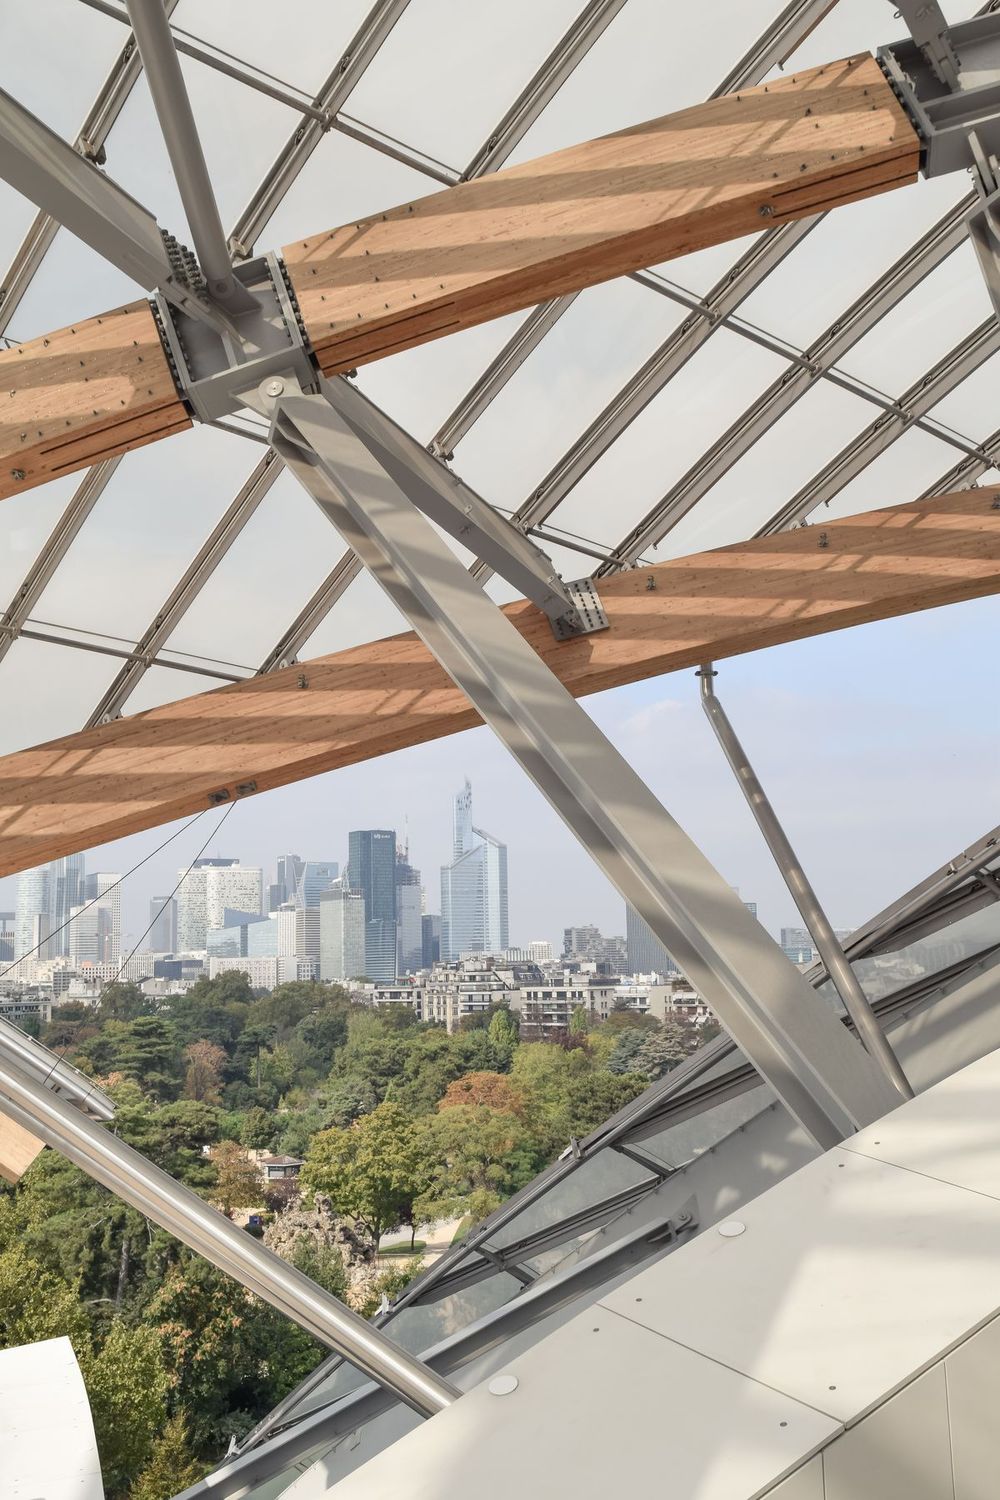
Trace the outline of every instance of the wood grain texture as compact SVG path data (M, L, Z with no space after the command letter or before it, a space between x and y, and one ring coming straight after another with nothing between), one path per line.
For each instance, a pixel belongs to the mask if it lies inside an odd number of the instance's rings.
M0 352L0 499L191 426L177 392L149 304L142 300Z
M0 1114L0 1177L14 1185L44 1148L44 1143L19 1124Z
M479 718L413 633L373 642L178 702L0 758L0 874L7 874L199 811L209 804L209 795L253 780L259 792L470 728ZM557 644L542 613L524 600L503 611L575 696L850 626L1000 591L1000 511L992 505L998 490L977 489L743 543L603 580L599 588L611 626L604 632Z
M570 291L916 180L919 140L873 57L863 54L715 100L434 194L285 247L282 253L311 339L326 374L334 373Z

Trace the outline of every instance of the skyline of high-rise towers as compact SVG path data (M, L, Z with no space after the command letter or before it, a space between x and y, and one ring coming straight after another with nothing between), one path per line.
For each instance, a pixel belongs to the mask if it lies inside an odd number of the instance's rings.
M466 954L500 953L509 947L508 887L507 845L473 824L471 783L467 777L464 786L455 797L453 807L453 860L441 868L441 929L440 950L442 960L456 961Z

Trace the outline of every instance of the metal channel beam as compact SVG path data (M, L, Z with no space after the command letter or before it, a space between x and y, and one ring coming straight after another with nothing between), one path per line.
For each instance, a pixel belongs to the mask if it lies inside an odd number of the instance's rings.
M755 535L768 536L802 522L819 506L828 503L872 462L908 431L917 419L925 415L1000 349L1000 326L995 318L990 318L971 333L921 377L900 398L897 410L880 416L847 445L761 527Z
M89 718L86 728L119 716L122 707L143 674L144 664L154 659L269 491L283 467L273 450L268 450L202 546L154 620L138 642L133 658L123 666Z
M446 1407L460 1394L455 1387L392 1342L289 1263L246 1234L219 1211L35 1079L23 1067L0 1052L0 1111L55 1149L112 1192L298 1324L426 1417Z
M621 894L637 908L798 1121L824 1148L895 1106L898 1096L685 834L418 513L340 413L337 385L324 381L322 396L280 396L274 409L273 445L454 681L514 755Z
M73 233L134 281L148 290L166 286L172 275L171 262L155 217L86 158L4 91L0 90L0 174L6 182Z
M230 236L230 249L236 258L249 258L253 253L256 240L278 207L321 140L327 127L313 116L305 118L281 150L248 204L239 217ZM316 110L329 119L340 111L407 7L409 0L376 0L313 102Z
M602 410L514 514L515 524L530 528L545 521L601 457L715 333L724 318L734 311L771 273L819 221L815 218L790 223L759 237L748 250L707 295L699 312L684 320ZM475 576L483 576L483 570L477 567Z
M128 98L142 68L134 39L129 37L111 68L72 145L72 149L93 162L102 162L108 136ZM53 242L60 226L51 215L41 212L35 218L0 282L0 334L5 332L43 258ZM178 0L164 0L166 15L172 15Z
M952 482L961 488L970 487L980 478L1000 462L1000 430L996 430L980 444L981 455L968 454L925 490L919 498L924 499L933 498L949 492Z
M349 587L363 571L363 565L353 552L347 550L257 670L261 674L292 664L296 660L298 653Z
M589 0L521 93L517 97L487 139L471 159L462 176L465 181L496 170L503 165L545 108L572 74L623 7L625 0Z
M976 200L972 193L950 210L825 330L805 351L803 364L789 367L751 404L669 490L613 551L614 562L598 569L599 576L632 564L647 548L658 543L803 396L843 358L845 354L966 239L965 216Z
M551 330L580 293L572 293L538 305L523 321L483 373L441 425L428 446L433 454L445 460L452 460L454 449L542 340Z
M715 672L709 663L700 670L702 705L720 745L806 927L865 1048L905 1100L913 1097L913 1089L872 1011L871 1005L850 965L823 908L790 843L714 688Z
M24 626L59 565L121 462L120 456L104 461L87 471L54 528L0 619L0 662L19 636L23 633Z

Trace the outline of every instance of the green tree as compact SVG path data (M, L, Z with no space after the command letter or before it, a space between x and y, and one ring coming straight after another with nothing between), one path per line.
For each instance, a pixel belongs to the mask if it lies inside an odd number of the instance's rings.
M156 1098L163 1100L176 1097L179 1091L181 1076L181 1058L171 1023L159 1015L139 1016L130 1023L118 1049L115 1065L126 1077L135 1080L143 1090Z
M657 1031L647 1033L634 1057L630 1071L643 1074L653 1080L660 1078L668 1071L675 1067L699 1047L701 1040L697 1028L668 1016L661 1024Z
M527 1126L512 1114L495 1112L486 1106L459 1105L423 1119L419 1125L422 1146L430 1167L427 1189L414 1206L414 1215L418 1221L469 1214L475 1223L484 1218L535 1174L539 1161Z
M519 1021L517 1016L506 1007L501 1007L495 1011L489 1023L488 1034L489 1047L497 1070L504 1072L509 1071L519 1040Z
M211 1195L230 1218L237 1209L255 1207L261 1203L263 1198L263 1183L255 1164L251 1162L242 1148L234 1142L222 1141L214 1148L211 1161L216 1173L216 1179Z
M132 1021L139 1017L152 1014L154 1007L152 1000L144 993L139 985L129 982L113 982L105 985L102 991L98 1008L98 1016L102 1022L111 1019L125 1021Z
M242 1145L248 1149L270 1150L275 1142L277 1131L277 1122L270 1112L255 1106L248 1110L243 1117L239 1138Z
M351 1217L370 1237L377 1251L382 1235L404 1222L414 1227L413 1203L426 1186L427 1168L418 1133L404 1108L388 1100L346 1129L334 1128L320 1133L313 1139L299 1179L307 1192L328 1195L336 1212Z
M150 1458L129 1491L129 1500L167 1500L194 1484L202 1477L206 1466L192 1457L187 1420L182 1413L170 1418L153 1443Z

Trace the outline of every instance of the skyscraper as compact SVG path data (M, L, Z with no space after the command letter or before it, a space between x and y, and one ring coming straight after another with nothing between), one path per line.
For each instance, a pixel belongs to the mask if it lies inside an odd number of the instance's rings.
M420 880L420 873L409 862L407 849L397 849L395 871L397 938L397 951L396 974L401 975L418 970L422 964L422 935L423 891Z
M397 941L396 932L396 886L395 882L396 836L394 829L355 830L349 833L349 854L347 876L349 890L362 894L365 908L365 975L371 980L386 981L395 978Z
M19 959L26 956L38 947L37 957L46 958L50 956L48 949L48 936L50 931L49 866L42 866L20 872L17 888L14 951L14 958Z
M227 908L259 915L262 909L262 870L258 867L243 867L236 858L199 858L189 872L178 871L183 878L177 894L177 950L183 952L205 950L207 931L211 928L221 928L224 924L224 913Z
M421 961L421 968L429 968L441 959L441 917L436 914L426 914L422 917L421 928L422 938Z
M453 819L453 861L441 869L441 959L454 962L465 954L500 953L509 946L507 849L505 844L473 825L471 783L467 780L455 799Z
M177 945L177 901L171 897L154 897L150 901L149 920L152 924L147 939L148 946L151 951L161 953L172 953Z
M85 877L82 902L69 913L72 919L68 929L70 957L77 962L104 963L119 963L121 956L121 891L119 874L110 872L96 872Z
M302 905L317 906L322 893L330 888L339 875L339 864L335 861L298 861L299 869L297 883L286 899L297 899Z
M626 945L628 970L634 974L658 973L662 975L678 973L678 965L644 920L630 903L626 903Z
M273 912L286 904L295 900L304 862L297 854L286 854L278 857L276 863L276 878L274 883L269 886L269 898L268 909Z
M360 892L351 891L343 882L339 882L321 894L319 905L319 974L321 980L329 982L359 977L367 968L364 898Z
M72 909L84 903L85 862L83 853L79 853L54 860L48 867L49 929L51 935L49 943L49 956L53 957L68 954L70 950L70 930L67 926Z

